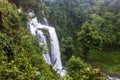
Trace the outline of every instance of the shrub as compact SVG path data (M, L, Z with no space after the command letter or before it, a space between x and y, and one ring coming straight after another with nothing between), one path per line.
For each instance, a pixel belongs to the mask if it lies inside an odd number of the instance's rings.
M75 57L73 55L67 63L67 69L68 73L73 79L74 80L103 80L104 76L103 74L100 74L102 73L98 70L100 69L93 69L88 65L82 61L79 57Z

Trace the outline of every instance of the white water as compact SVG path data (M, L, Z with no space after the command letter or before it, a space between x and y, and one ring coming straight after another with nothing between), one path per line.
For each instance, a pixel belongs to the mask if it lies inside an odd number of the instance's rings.
M40 44L44 46L44 48L46 51L43 55L44 58L47 63L52 65L54 70L58 72L58 74L59 72L61 76L64 76L66 74L65 70L62 70L63 68L61 61L60 51L58 38L57 37L55 29L52 27L48 26L48 23L46 18L44 18L44 20L46 24L47 25L43 25L38 22L36 16L35 18L31 18L33 19L31 20L29 26L30 24L30 30L32 34L38 36L39 40L40 40ZM47 44L46 37L42 31L40 30L43 29L44 29L48 31L50 38L50 50L48 49Z
M120 80L120 79L116 77L112 77L108 75L107 76L105 80Z
M43 32L39 30L36 30L36 34L38 37L40 41L40 44L43 45L45 50L46 50L44 54L43 55L43 56L45 60L48 64L51 64L50 58L49 51L47 47L46 37L45 36Z

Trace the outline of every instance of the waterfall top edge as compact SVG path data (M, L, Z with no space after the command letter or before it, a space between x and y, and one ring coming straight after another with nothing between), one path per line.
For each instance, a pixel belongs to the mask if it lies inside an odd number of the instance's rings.
M51 26L44 25L39 22L38 21L36 16L35 18L34 18L29 22L37 29L44 29L51 30L49 29L55 30L55 28Z

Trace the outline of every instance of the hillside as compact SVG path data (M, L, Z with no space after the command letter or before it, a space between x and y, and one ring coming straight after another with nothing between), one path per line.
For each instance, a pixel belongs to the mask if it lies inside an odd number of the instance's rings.
M0 0L0 80L104 80L108 74L109 75L115 77L120 77L120 58L119 60L120 52L120 9L119 11L120 5L120 0L41 0L43 1L35 0L17 0L19 1L13 0ZM53 26L57 33L59 41L62 61L63 66L67 73L64 77L61 77L59 73L52 68L56 62L51 65L47 64L44 59L43 55L46 51L39 41L38 37L31 34L29 28L30 30L29 24L28 26L29 18L28 13L33 11L35 15L40 23L44 25L44 19L47 18L49 26ZM49 33L41 29L47 38L48 48L50 48L50 41L52 41L49 36Z

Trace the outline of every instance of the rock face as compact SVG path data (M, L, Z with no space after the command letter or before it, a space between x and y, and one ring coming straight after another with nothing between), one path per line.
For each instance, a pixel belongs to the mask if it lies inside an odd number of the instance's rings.
M105 80L120 80L120 79L116 77L112 77L108 75Z

